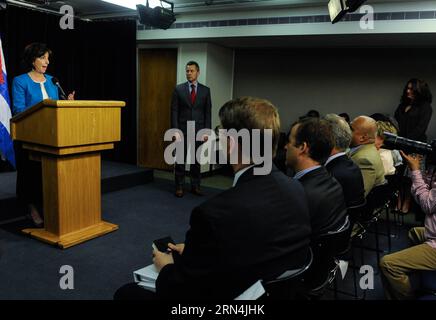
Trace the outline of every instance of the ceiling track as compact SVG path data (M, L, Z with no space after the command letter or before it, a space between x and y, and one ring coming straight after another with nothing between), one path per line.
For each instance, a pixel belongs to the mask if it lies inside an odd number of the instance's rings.
M29 3L17 0L7 0L8 5L27 9L36 11L44 13L52 14L60 16L63 16L64 14L58 11L46 8L39 6L38 5L33 3ZM75 15L74 18L79 20L84 21L90 22L91 20L86 18L82 18L82 17Z

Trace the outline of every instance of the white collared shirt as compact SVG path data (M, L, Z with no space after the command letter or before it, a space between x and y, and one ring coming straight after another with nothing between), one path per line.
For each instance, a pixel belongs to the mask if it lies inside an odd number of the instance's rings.
M198 92L197 88L198 90L198 81L192 82L188 81L189 92L191 93L192 91L192 85L196 86L195 87L195 91L196 93Z
M311 167L300 171L296 173L294 177L293 178L298 180L304 176L306 174L321 167L321 165L317 165L312 167Z
M43 100L45 99L49 99L49 97L44 85L45 81L44 82L40 82L40 85L42 94Z
M351 148L350 149L348 154L351 156L352 155L364 145L359 145Z
M346 155L346 152L340 152L338 153L333 155L328 158L324 165L325 166L327 166L328 163L337 158L341 156Z
M255 164L253 164L249 166L242 169L235 173L234 179L232 187L235 187L240 176L249 169L255 166Z

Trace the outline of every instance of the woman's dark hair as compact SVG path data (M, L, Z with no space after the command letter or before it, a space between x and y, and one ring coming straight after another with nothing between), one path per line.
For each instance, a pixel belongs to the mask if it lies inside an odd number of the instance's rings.
M317 110L313 109L311 110L309 110L306 115L306 117L311 117L320 118L320 114Z
M379 121L390 122L390 120L388 116L384 114L380 113L373 113L373 114L369 116L376 121Z
M337 116L339 116L345 119L347 123L350 123L350 115L349 117L348 113L341 113Z
M48 48L46 44L42 43L31 43L25 47L22 58L22 67L27 71L31 71L33 68L33 63L37 58L41 57L47 53L49 54L49 57L52 57L52 51Z
M409 83L412 85L412 89L414 93L415 97L414 102L413 100L412 104L418 106L422 104L423 103L431 103L432 101L432 95L428 85L425 81L416 78L412 78L406 83L401 99L401 104L402 106L406 106L410 104L410 100L407 96L407 91Z
M376 121L388 122L393 126L394 126L398 133L399 130L399 126L398 123L395 118L390 115L386 114L379 113L375 113L369 116Z

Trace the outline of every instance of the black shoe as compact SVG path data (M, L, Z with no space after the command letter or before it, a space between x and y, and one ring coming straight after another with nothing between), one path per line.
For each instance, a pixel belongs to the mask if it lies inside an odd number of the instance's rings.
M204 195L202 191L201 191L199 187L192 187L191 192L193 194L198 196L202 196Z
M176 189L175 196L179 198L183 197L184 193L183 188L181 187L177 187Z

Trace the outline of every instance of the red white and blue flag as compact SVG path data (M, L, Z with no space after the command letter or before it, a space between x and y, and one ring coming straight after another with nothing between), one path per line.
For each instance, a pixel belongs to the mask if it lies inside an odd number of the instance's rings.
M0 41L0 156L9 161L15 168L15 156L14 152L13 143L10 134L10 120L12 116L11 111L11 107L10 99L8 91L6 67L3 52L1 38Z

